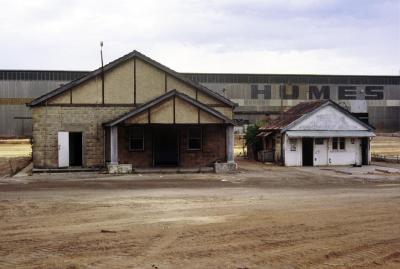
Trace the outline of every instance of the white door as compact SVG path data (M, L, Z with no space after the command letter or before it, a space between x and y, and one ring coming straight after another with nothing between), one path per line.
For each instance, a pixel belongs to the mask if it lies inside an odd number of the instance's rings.
M68 167L69 165L69 133L67 132L58 132L58 161L59 167Z
M314 141L314 165L317 166L321 166L328 165L328 139L326 138L315 138Z

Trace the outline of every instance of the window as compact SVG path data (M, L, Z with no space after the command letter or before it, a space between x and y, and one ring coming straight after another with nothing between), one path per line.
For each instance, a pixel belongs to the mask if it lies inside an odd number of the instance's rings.
M341 137L340 139L339 137L339 142L340 150L344 150L345 148L345 138Z
M132 151L143 151L144 149L144 131L142 127L130 127L129 130L129 150Z
M297 141L297 139L289 139L290 149L290 151L296 151Z
M333 137L332 140L332 149L335 150L339 150L337 149L344 150L345 150L345 138L343 137L337 138L339 137Z
M271 99L271 85L264 85L264 99Z
M251 99L258 99L258 85L251 85Z
M199 150L201 149L202 139L201 140L202 135L201 128L199 127L192 127L188 129L188 149L191 150Z
M338 148L338 138L337 137L333 137L332 140L332 148L333 150L337 150Z
M324 139L322 138L315 138L314 142L315 140L315 145L323 145L324 143Z

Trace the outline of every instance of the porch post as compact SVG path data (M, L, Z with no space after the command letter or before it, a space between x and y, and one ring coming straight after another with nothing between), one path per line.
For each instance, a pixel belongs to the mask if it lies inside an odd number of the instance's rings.
M232 125L228 125L226 128L226 150L227 162L230 163L234 162L234 126Z
M118 127L116 126L112 126L110 132L110 150L111 160L111 164L118 164Z

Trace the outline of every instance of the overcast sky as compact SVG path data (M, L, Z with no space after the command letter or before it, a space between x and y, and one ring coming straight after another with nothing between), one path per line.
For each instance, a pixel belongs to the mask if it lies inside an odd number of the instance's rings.
M37 69L92 70L100 66L99 51L99 41L103 39L105 63L111 61L135 49L179 72L293 73L328 74L375 74L400 75L400 0L247 0L243 1L233 0L210 1L206 0L167 1L133 0L42 0L20 1L0 0L0 69Z

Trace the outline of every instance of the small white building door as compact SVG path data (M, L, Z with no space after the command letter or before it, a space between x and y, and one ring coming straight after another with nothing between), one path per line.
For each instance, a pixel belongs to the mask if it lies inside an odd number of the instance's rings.
M314 165L317 166L321 166L328 165L328 143L329 139L325 138L315 138L314 141Z
M58 132L58 165L60 168L63 167L68 167L69 165L69 133L67 132Z

